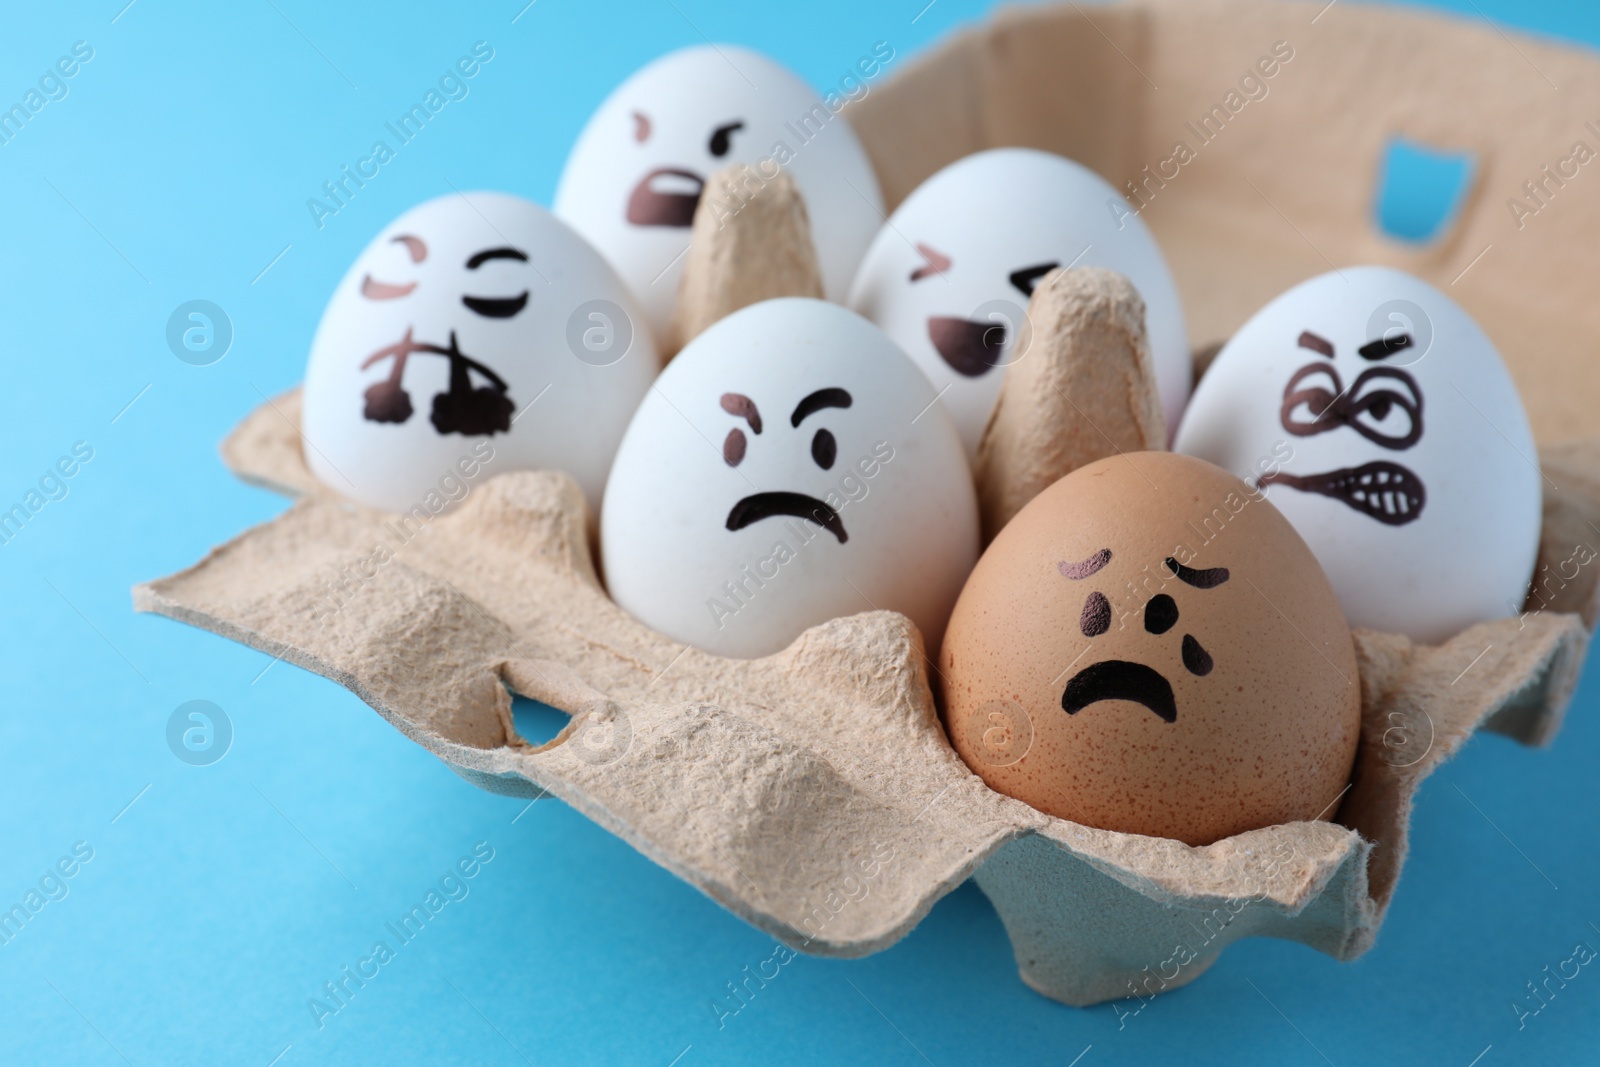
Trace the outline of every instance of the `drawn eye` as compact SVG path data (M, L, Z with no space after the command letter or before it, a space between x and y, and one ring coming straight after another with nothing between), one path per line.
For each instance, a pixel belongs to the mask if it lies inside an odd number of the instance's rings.
M1154 634L1164 634L1176 624L1179 614L1176 603L1171 596L1164 593L1153 596L1146 606L1144 624L1147 632Z
M824 428L817 431L812 440L811 451L814 460L823 470L831 469L835 461L837 453L837 445L834 435L828 430Z
M1342 384L1336 372L1322 364L1311 364L1299 371L1291 380L1287 389L1283 409L1283 418L1286 428L1304 430L1320 428L1322 422L1342 390Z
M1038 280L1046 274L1060 266L1059 261L1051 261L1020 269L1009 274L1008 279L1012 285L1026 297L1031 297Z
M744 123L740 121L735 121L716 128L711 136L708 147L711 154L719 158L725 156L730 150L730 138L736 132L744 128Z
M638 143L642 143L648 140L652 131L652 126L649 117L641 112L635 110L632 114L634 125L634 140Z
M1094 637L1103 634L1110 628L1112 613L1109 601L1104 594L1097 591L1089 594L1080 615L1080 630L1087 637Z
M361 295L367 299L378 300L387 300L401 298L411 293L417 286L416 282L399 285L377 281L369 275L364 278L361 288Z
M513 317L523 310L527 303L530 295L527 290L515 297L503 298L492 298L463 295L462 302L468 309L484 317L501 319Z
M745 455L747 447L747 437L740 428L734 428L729 431L723 445L723 456L726 463L731 467L735 467L741 462Z
M1351 421L1362 434L1382 445L1400 448L1406 447L1420 436L1420 419L1421 407L1415 386L1408 380L1398 376L1404 372L1389 372L1379 375L1369 372L1356 382L1349 405ZM1379 377L1388 380L1381 385L1376 381Z

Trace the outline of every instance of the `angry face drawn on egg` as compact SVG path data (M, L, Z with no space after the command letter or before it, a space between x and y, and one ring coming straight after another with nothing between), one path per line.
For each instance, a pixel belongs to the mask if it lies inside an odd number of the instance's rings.
M717 654L752 658L780 651L808 627L875 608L899 611L916 623L930 649L936 647L952 604L978 553L977 504L964 452L930 386L899 349L870 324L835 304L796 298L757 303L719 322L693 340L666 369L627 430L608 484L601 524L602 555L609 592L620 606L659 632Z
M990 786L1050 814L1088 826L1205 844L1243 831L1284 822L1331 817L1347 782L1359 735L1360 695L1353 643L1332 589L1303 540L1260 493L1216 467L1186 456L1152 452L1110 457L1072 472L1032 500L992 541L962 592L946 632L937 679L943 688L949 739L968 766Z
M1534 563L1542 517L1536 446L1514 385L1491 341L1456 304L1424 282L1390 268L1356 267L1317 277L1285 293L1257 313L1224 347L1200 383L1174 446L1256 480L1307 540L1333 581L1351 623L1439 642L1472 624L1519 611Z
M836 537L841 546L849 539L838 510L829 503L807 494L790 490L757 491L739 499L729 510L725 525L728 531L739 531L756 522L779 516L791 516L812 521ZM829 386L815 390L801 399L789 417L790 425L798 430L807 417L829 408L850 409L855 401L847 389ZM757 403L743 393L724 393L719 404L724 411L743 419L753 434L760 434L763 423ZM809 450L814 465L825 471L833 468L837 455L837 439L827 427L819 427L811 439ZM723 458L729 467L739 467L746 453L749 439L741 427L735 426L724 441Z
M495 192L444 196L416 207L392 223L364 250L331 298L313 343L304 389L303 429L307 464L318 478L340 493L387 511L407 512L420 505L432 513L464 496L475 479L509 470L547 467L565 470L580 482L592 510L598 507L608 465L630 417L659 367L654 346L624 287L598 254L566 226L533 203Z
M554 211L600 249L629 285L659 339L665 341L694 215L708 176L735 163L750 167L749 188L756 189L782 171L794 178L806 203L826 297L841 301L857 265L883 215L876 177L854 132L835 110L843 100L833 95L826 102L792 72L763 56L739 47L705 45L668 53L632 75L601 104L578 138L565 165L555 197Z
M898 208L872 242L852 286L847 304L880 326L913 357L941 393L969 450L973 454L1001 387L1004 365L1026 356L1030 333L1023 313L1037 283L1057 267L1095 266L1113 269L1128 277L1143 298L1157 385L1169 428L1175 426L1189 392L1191 364L1181 304L1171 274L1152 235L1109 184L1078 163L1033 149L1007 148L981 152L957 161L926 180Z

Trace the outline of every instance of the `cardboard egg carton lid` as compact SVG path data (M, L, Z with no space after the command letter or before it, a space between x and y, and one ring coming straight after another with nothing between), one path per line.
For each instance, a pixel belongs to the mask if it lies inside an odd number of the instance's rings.
M1592 298L1592 249L1600 229L1600 198L1582 192L1588 168L1559 186L1545 177L1581 141L1600 153L1600 59L1594 52L1498 28L1481 18L1322 0L1125 0L1107 5L1064 3L1002 8L991 20L957 32L900 66L844 111L872 160L889 211L938 169L976 151L1003 146L1033 147L1075 159L1108 180L1152 229L1179 284L1194 349L1224 340L1269 301L1300 281L1342 266L1379 262L1424 278L1462 305L1489 334L1509 364L1540 444L1600 437L1600 362L1586 357L1600 329L1600 304ZM1377 207L1387 150L1396 136L1434 150L1469 155L1473 171L1454 217L1430 243L1400 242L1380 231ZM1545 184L1543 201L1528 196L1527 181ZM1240 81L1248 73L1260 88L1247 91ZM1513 197L1529 212L1512 214Z
M901 615L872 611L809 629L783 652L758 660L726 660L677 643L635 622L605 597L590 554L582 494L566 475L515 471L479 482L456 510L397 517L359 507L322 488L305 468L297 391L252 412L222 447L240 477L303 498L281 517L245 533L180 573L135 588L135 606L208 629L338 681L469 781L501 794L558 796L754 925L811 954L857 957L894 944L946 893L973 875L1000 912L1027 984L1071 1005L1153 994L1194 980L1230 942L1255 934L1291 938L1345 960L1372 945L1404 861L1412 800L1419 783L1481 725L1536 744L1553 736L1580 669L1595 606L1594 567L1552 588L1524 616L1475 626L1439 647L1357 630L1364 732L1352 783L1328 821L1265 827L1203 847L1095 829L1051 817L990 790L954 755L937 720L920 635ZM980 121L994 78L1029 75L1049 85L1089 75L1065 61L1105 46L1102 30L1158 77L1179 60L1157 45L1169 16L1188 33L1182 63L1229 67L1239 32L1316 14L1308 5L1232 1L1188 6L1148 1L1083 14L1074 8L1005 14L878 86L854 113L893 201L906 193L916 170L1013 137ZM1142 303L1123 278L1090 269L1047 277L1033 295L1036 356L1010 369L977 464L986 528L993 530L1043 485L1104 453L1150 446L1164 434L1150 389ZM812 255L793 184L778 182L761 192L775 201L695 230L677 321L683 337L755 298L805 292ZM1563 407L1529 401L1547 480L1541 564L1559 565L1600 518L1600 447L1588 422L1574 436ZM573 720L552 742L531 746L515 734L508 689L568 711ZM1341 7L1317 23L1316 33L1360 44L1370 14L1418 45L1432 21ZM898 137L969 138L883 170L884 124ZM1059 114L1059 96L1032 95L1035 122L1095 136L1096 123ZM965 117L940 135L895 107L920 95L922 108ZM750 286L757 260L791 272ZM1240 289L1226 313L1241 321L1254 294ZM1072 411L1087 404L1099 417L1091 435ZM1175 254L1181 284L1195 250Z

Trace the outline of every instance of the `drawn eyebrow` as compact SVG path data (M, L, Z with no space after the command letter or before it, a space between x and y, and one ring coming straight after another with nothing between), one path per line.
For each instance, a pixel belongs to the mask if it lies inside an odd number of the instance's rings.
M1329 358L1334 358L1335 352L1333 344L1325 339L1309 331L1303 331L1299 336L1297 343L1299 347L1307 348Z
M400 243L405 245L412 263L420 263L426 259L428 252L426 244L419 238L412 235L399 235L392 239L391 243Z
M1181 564L1174 558L1168 557L1164 563L1180 581L1199 589L1210 589L1229 581L1230 574L1227 568L1194 569Z
M1392 338L1386 336L1362 346L1358 350L1359 354L1368 361L1382 359L1394 353L1413 346L1415 342L1409 333L1402 333Z
M754 401L742 394L730 392L722 395L720 402L721 408L729 414L746 419L754 433L758 434L762 433L762 419Z
M952 266L952 259L925 244L919 243L915 246L917 251L926 261L924 265L914 269L910 276L910 280L914 282L933 274L942 274Z
M852 406L853 400L849 392L836 386L817 390L802 399L791 416L791 426L798 427L803 419L820 410L831 407L848 408Z
M529 257L525 253L512 247L506 246L483 250L475 254L466 261L466 268L475 270L488 261L499 259L509 259L527 263Z
M1085 560L1074 562L1063 561L1058 563L1058 569L1063 576L1072 580L1080 580L1088 578L1106 566L1112 558L1112 551L1108 548L1103 548Z

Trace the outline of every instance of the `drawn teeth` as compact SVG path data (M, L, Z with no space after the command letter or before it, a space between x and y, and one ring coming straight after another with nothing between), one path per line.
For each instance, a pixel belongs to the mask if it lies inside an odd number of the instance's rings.
M1425 488L1415 474L1401 465L1386 461L1376 461L1357 468L1343 468L1318 474L1296 475L1281 471L1261 478L1260 485L1283 484L1301 491L1327 496L1388 525L1401 525L1413 521L1422 513L1426 500Z

